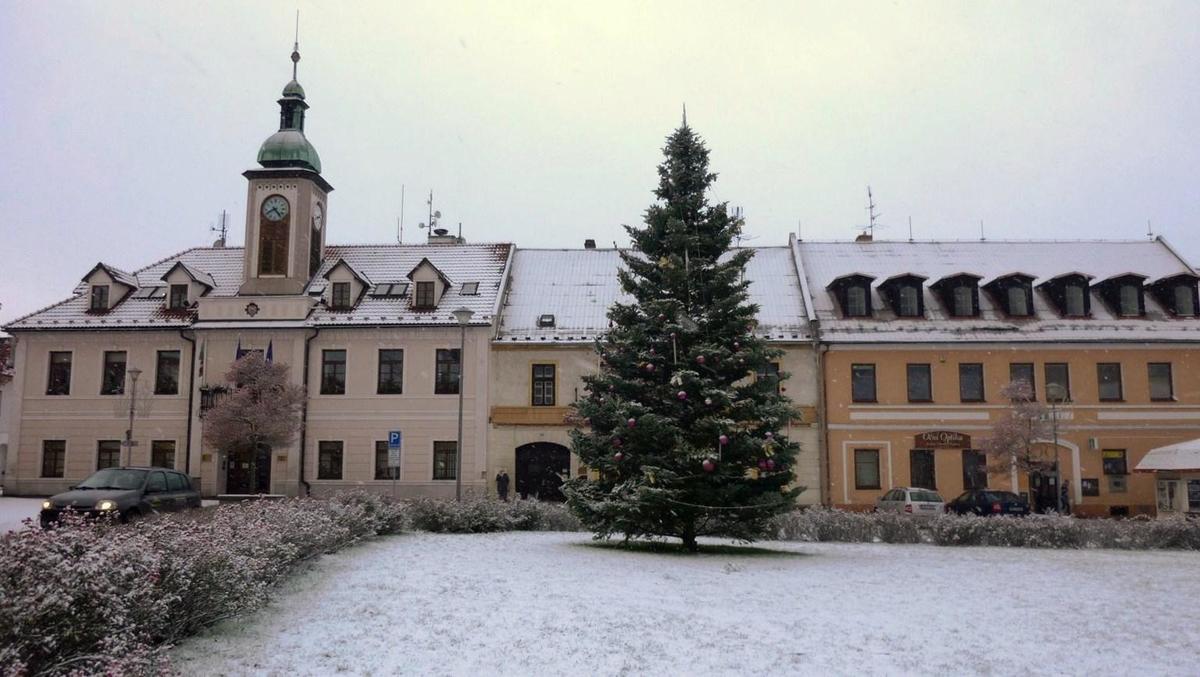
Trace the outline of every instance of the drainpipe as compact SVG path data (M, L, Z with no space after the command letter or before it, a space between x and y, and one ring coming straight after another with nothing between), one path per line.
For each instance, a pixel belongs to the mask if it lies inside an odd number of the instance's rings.
M300 467L299 482L304 488L305 496L311 495L311 484L305 480L305 467L307 428L307 418L310 359L310 343L320 332L320 328L313 328L313 335L305 337L303 367L303 386L305 390L305 398L302 406L300 438Z
M191 344L190 357L190 366L188 384L188 395L185 455L185 472L188 476L190 482L191 438L193 427L193 411L195 387L194 383L196 362L196 344L194 336L190 338L185 334L190 330L180 329L180 337Z
M822 505L828 507L832 505L830 455L830 439L828 421L828 400L826 370L826 356L829 346L821 341L819 321L812 321L810 325L810 331L813 337L813 346L817 362L816 367L819 386L818 393L818 435L821 442L821 448L819 452L819 463L821 467L821 482L820 493Z

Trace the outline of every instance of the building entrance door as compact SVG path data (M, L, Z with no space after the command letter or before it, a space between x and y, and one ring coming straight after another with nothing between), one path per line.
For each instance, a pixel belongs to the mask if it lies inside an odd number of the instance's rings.
M524 445L516 449L516 491L522 499L533 497L543 501L563 501L565 497L562 493L561 486L570 476L570 452L566 447L552 443L539 442Z
M261 445L256 449L242 449L230 454L227 463L226 493L233 494L264 494L270 492L271 448L265 445Z
M1046 513L1057 510L1058 494L1054 475L1046 473L1034 472L1029 475L1031 512Z

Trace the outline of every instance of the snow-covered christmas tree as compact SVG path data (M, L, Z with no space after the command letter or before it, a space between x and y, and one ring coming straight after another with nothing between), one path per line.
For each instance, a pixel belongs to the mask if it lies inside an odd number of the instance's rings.
M720 535L748 541L762 535L772 516L792 508L799 488L790 487L793 461L799 447L781 435L794 411L777 384L787 374L774 374L768 366L783 353L753 334L757 307L747 301L744 268L754 252L730 247L742 227L741 219L729 215L726 203L709 205L706 194L717 176L708 171L708 150L685 121L668 139L659 172L658 201L646 210L643 227L627 227L634 250L622 253L621 286L635 300L610 308L611 328L596 346L601 358L600 373L585 378L586 392L575 408L582 426L573 432L574 451L592 472L590 477L573 479L566 487L570 507L597 536L667 536L680 538L687 549L696 551L698 535Z

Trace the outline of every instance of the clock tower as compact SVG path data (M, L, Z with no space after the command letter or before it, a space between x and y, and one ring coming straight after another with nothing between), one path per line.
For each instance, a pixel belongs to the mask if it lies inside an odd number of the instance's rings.
M299 295L319 268L324 252L328 195L334 189L321 175L321 165L317 151L303 133L307 108L304 90L296 79L299 56L297 43L292 54L293 78L284 88L280 100L280 129L263 142L256 161L262 166L243 172L248 181L244 260L244 282L239 293L243 295Z

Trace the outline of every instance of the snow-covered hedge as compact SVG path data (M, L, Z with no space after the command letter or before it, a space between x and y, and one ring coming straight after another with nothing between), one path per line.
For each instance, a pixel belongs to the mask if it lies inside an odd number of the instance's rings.
M1025 518L942 515L924 520L892 513L849 512L822 508L812 508L780 516L776 521L777 540L802 541L919 543L951 546L971 545L1044 548L1180 549L1200 551L1200 521L1186 518L1160 519L1083 519L1061 516L1033 516Z
M582 526L563 504L531 500L503 502L472 494L467 496L460 502L422 498L407 500L407 515L412 528L424 531L454 533L479 533L505 531L582 531Z
M352 493L326 498L243 503L127 525L77 521L47 532L32 527L0 537L0 672L6 676L31 674L154 674L168 669L159 648L215 622L262 606L274 584L299 562L374 535L397 532L406 524L404 507L368 493Z

